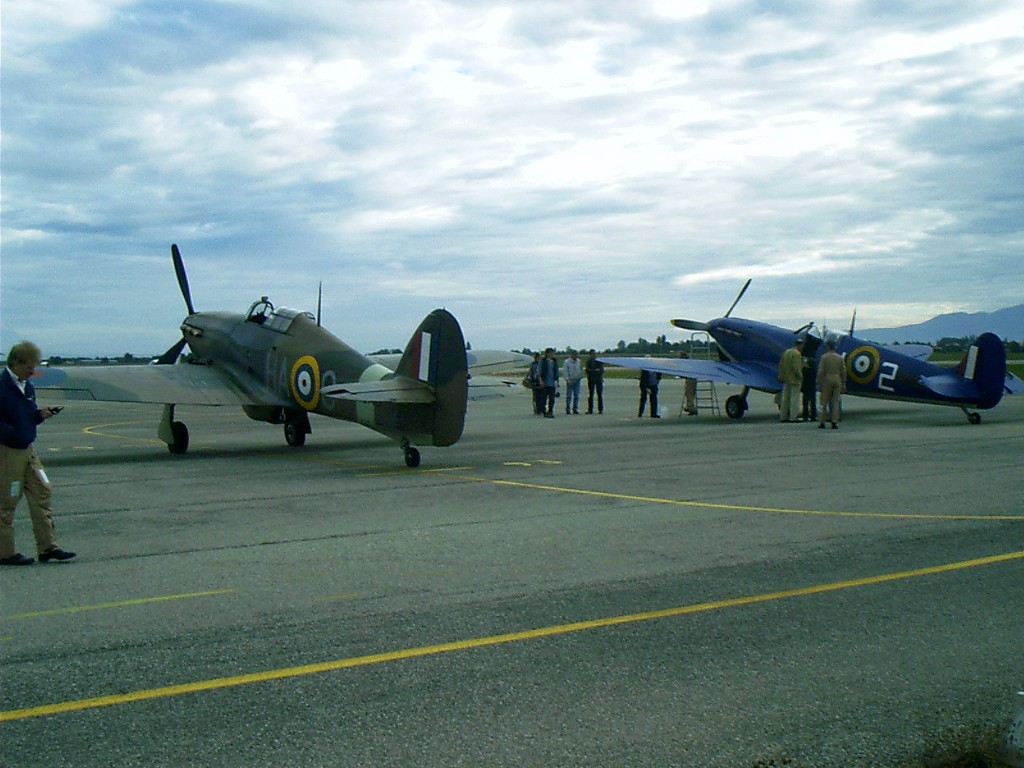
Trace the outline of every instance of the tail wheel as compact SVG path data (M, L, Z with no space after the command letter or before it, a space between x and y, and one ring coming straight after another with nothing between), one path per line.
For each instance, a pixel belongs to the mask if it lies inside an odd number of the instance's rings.
M732 395L725 401L725 410L728 417L732 419L741 419L748 407L746 400L741 395Z
M981 414L974 412L970 412L967 414L968 422L973 425L981 424Z

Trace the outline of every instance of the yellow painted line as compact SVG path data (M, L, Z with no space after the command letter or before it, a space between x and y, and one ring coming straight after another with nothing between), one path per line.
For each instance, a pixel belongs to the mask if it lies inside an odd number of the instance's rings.
M113 602L109 602L91 605L77 606L9 615L3 618L9 620L16 620L55 615L70 614L81 612L147 604L166 601L188 599L230 593L236 591L233 589L216 590L186 593L142 598Z
M648 503L733 511L760 512L797 515L897 519L959 520L1024 521L1024 515L988 515L863 512L824 510L809 510L789 508L727 504L646 496L614 492L609 492L507 480L452 474L451 477L475 482L594 497Z
M161 440L150 438L140 438L132 437L100 431L108 428L134 424L141 424L149 422L133 421L123 421L96 425L83 428L82 433L90 435L104 437L132 442L151 444L164 444Z
M533 640L627 624L643 622L830 592L946 573L1024 559L1024 550L1009 553L933 566L756 595L745 596L664 609L596 619L418 647L304 665L167 686L19 709L0 711L0 722L26 719L175 696L368 666L465 650Z

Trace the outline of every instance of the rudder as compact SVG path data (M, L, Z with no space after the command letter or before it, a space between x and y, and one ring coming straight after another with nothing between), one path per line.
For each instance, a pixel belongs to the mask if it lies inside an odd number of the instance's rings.
M983 333L968 350L958 368L958 372L967 379L973 381L979 390L980 395L976 406L981 409L989 409L995 407L1000 401L1003 394L1006 375L1006 358L1004 344L999 337L991 333Z
M463 433L468 399L468 369L464 337L457 319L445 309L436 309L423 320L407 344L396 371L397 375L424 381L432 387L436 400L433 406L432 445L447 446L456 443Z

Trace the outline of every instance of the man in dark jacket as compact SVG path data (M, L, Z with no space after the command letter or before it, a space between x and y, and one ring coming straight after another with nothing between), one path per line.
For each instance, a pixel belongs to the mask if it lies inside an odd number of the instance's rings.
M559 370L558 363L555 357L553 348L549 347L545 351L545 356L540 362L538 373L539 386L544 390L542 396L543 414L546 418L554 418L554 406L559 378Z
M52 519L50 482L33 446L38 425L61 411L59 407L38 408L34 388L29 380L41 360L41 352L34 343L23 341L14 345L8 355L6 367L0 375L0 565L17 566L34 564L34 559L16 552L13 522L15 507L23 494L27 497L40 562L71 560L76 554L62 550L56 544Z
M660 418L658 406L658 390L659 384L662 374L646 370L641 370L639 379L640 393L640 399L638 413L638 417L643 417L648 398L650 399L650 414L651 418Z
M591 349L585 365L585 370L588 386L588 405L586 413L590 414L594 413L594 406L595 392L597 397L597 413L603 413L603 385L604 363L597 359L595 350Z

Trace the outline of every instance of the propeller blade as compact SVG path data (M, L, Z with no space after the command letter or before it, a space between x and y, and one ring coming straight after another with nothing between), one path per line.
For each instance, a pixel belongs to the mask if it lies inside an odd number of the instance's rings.
M745 293L751 282L751 279L748 279L741 290L736 298L733 303L723 317L729 317L732 311L739 302Z
M318 288L318 296L316 318L317 327L321 327L322 300L322 281L320 281Z
M710 328L708 323L683 319L674 319L669 322L675 327L687 330L708 332Z
M856 308L853 311L853 313L850 324L849 335L853 337L856 318L857 311Z
M186 339L183 338L164 353L157 359L155 364L164 365L175 364L186 343Z
M180 252L176 244L172 244L171 249L176 276L189 313L190 315L195 313L189 288L187 277Z

